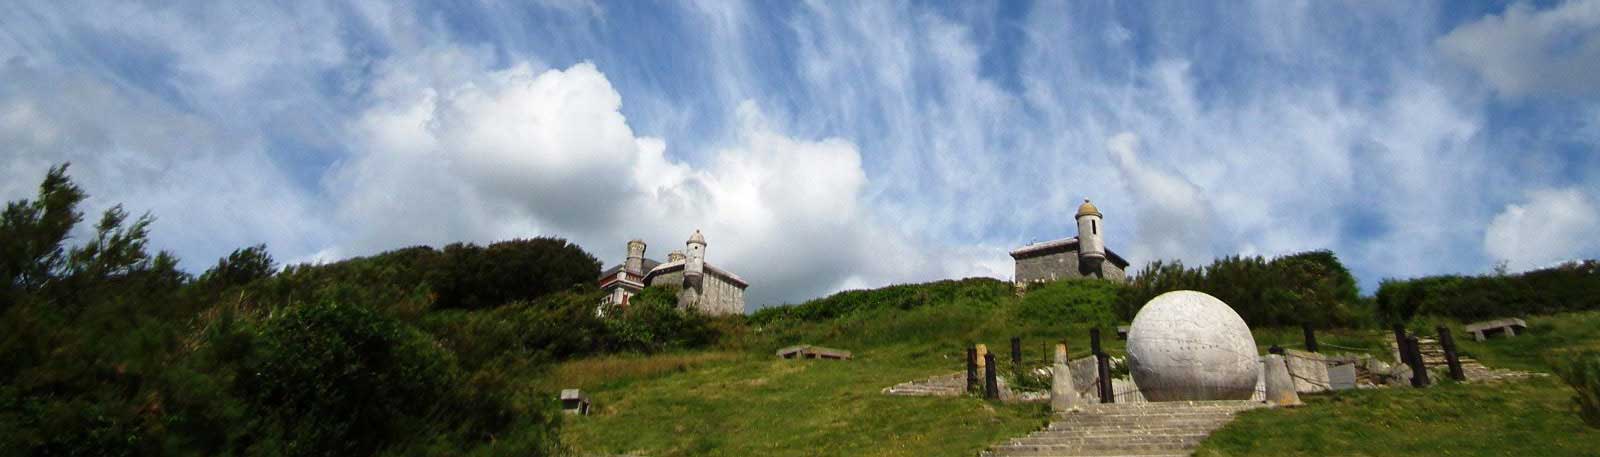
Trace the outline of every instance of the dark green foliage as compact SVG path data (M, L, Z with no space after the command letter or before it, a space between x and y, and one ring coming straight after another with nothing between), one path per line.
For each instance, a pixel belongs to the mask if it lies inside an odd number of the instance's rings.
M443 248L443 264L430 279L439 295L437 306L443 308L480 309L499 305L514 300L524 300L571 288L575 285L594 283L601 265L597 259L576 245L558 238L535 238L496 242L486 247L457 243Z
M1504 317L1600 309L1600 261L1591 260L1513 275L1469 276L1436 276L1405 280L1384 280L1376 294L1377 313L1388 323L1404 323L1418 316L1440 316L1468 321Z
M792 319L804 321L817 321L835 318L861 311L880 309L895 309L908 310L938 302L948 302L960 297L983 301L1014 294L1013 286L1009 283L989 278L969 278L960 280L947 280L921 284L896 285L877 289L844 291L823 298L811 300L798 305L788 305L764 308L750 316L751 323L764 324L781 319Z
M534 391L528 381L541 369L540 358L522 355L544 351L583 353L607 348L584 339L604 334L604 324L593 318L594 295L568 294L563 304L546 306L569 315L561 319L511 306L506 334L520 338L520 344L480 348L471 366L465 366L443 345L395 310L424 310L430 301L420 262L361 263L325 270L310 266L284 275L272 275L272 262L262 245L236 251L196 282L180 271L172 255L146 251L149 216L130 220L120 206L105 211L91 238L74 247L63 244L79 217L75 207L85 196L65 176L65 166L52 169L37 200L9 203L0 227L0 266L4 305L0 311L0 416L0 455L549 455L556 450L555 432L559 423L551 393ZM585 315L593 322L576 324L571 317ZM593 265L571 277L595 274Z
M217 264L199 277L198 281L210 287L219 289L245 285L255 281L270 277L276 270L276 263L268 252L264 243L246 248L236 249L228 256L218 260Z
M1116 307L1124 286L1109 281L1097 280L1063 280L1030 287L1017 308L1017 318L1027 321L1057 321L1088 324L1109 329L1115 328L1117 322Z
M1208 293L1227 303L1252 326L1272 326L1310 324L1320 327L1348 326L1364 322L1367 318L1354 278L1332 252L1313 251L1270 259L1234 256L1222 258L1203 268L1186 268L1180 263L1151 262L1135 276L1121 300L1121 318L1130 319L1144 303L1162 293L1186 289Z
M520 300L530 300L552 293L592 284L599 273L600 262L577 245L558 238L536 238L497 242L485 247L457 242L439 250L424 246L411 247L324 265L293 265L273 278L250 288L263 300L277 303L330 300L379 308L403 315L417 315L429 308L485 309Z
M333 304L317 304L299 307L264 321L257 342L258 355L243 389L257 409L267 414L264 429L282 437L283 450L292 455L370 455L398 437L414 436L438 410L449 406L446 401L457 374L451 354L436 347L427 335L390 318L361 307Z
M650 352L681 348L701 347L716 341L717 334L710 324L710 318L696 309L678 309L675 288L647 287L631 298L627 309L613 309L608 313L616 317L607 321L616 343L622 348Z
M1578 408L1580 417L1591 427L1600 428L1600 351L1586 351L1572 354L1566 363L1557 366L1557 372L1563 380L1575 390L1573 400Z

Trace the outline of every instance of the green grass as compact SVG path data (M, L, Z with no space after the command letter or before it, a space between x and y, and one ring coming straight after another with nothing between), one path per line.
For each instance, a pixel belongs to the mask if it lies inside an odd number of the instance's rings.
M914 286L895 290L915 306L876 307L858 304L853 312L818 322L779 317L749 326L716 350L643 356L616 356L569 361L550 370L536 384L547 388L582 387L597 402L593 416L567 418L561 430L563 443L577 455L758 455L969 456L996 443L1034 431L1049 420L1044 404L1009 405L968 398L888 397L880 389L903 382L962 370L967 345L985 343L1005 367L1009 358L1008 338L1022 336L1024 361L1038 366L1049 353L1046 344L1066 339L1075 358L1089 354L1088 331L1096 319L1026 319L1015 296L974 293L962 287L985 290L991 286L978 280L960 284L941 283L942 294L925 299ZM1600 446L1600 432L1584 427L1575 414L1571 389L1552 377L1496 384L1446 384L1427 389L1380 389L1305 396L1307 407L1251 411L1205 441L1199 456L1280 455L1592 455ZM1449 321L1463 350L1491 366L1545 372L1567 349L1600 348L1600 312L1529 318L1528 335L1479 343L1463 338L1459 323ZM1364 352L1389 360L1390 332L1378 329L1317 331L1325 353ZM850 350L856 357L850 361L778 360L771 351L800 342ZM1304 346L1298 327L1252 329L1261 351L1275 343L1291 349ZM1122 354L1125 342L1105 327L1103 343L1108 353ZM1434 322L1417 322L1414 329L1433 328Z
M1527 380L1480 384L1444 384L1425 389L1394 388L1304 396L1306 407L1255 411L1245 414L1211 436L1196 455L1211 456L1348 455L1383 456L1418 455L1488 455L1593 456L1600 447L1600 430L1586 427L1578 417L1571 389L1553 376ZM1461 350L1491 367L1547 373L1573 350L1600 349L1600 311L1528 317L1529 330L1515 338L1492 338L1484 342L1471 341L1458 322L1448 322ZM1413 324L1413 330L1434 328L1436 322Z
M564 442L578 455L638 453L655 456L695 455L776 456L850 455L879 456L971 455L993 443L1037 429L1046 422L1045 406L997 404L970 398L887 397L879 390L903 381L956 370L962 362L952 354L929 351L925 346L901 345L855 352L853 361L785 360L754 354L737 360L710 362L692 370L670 373L648 380L608 386L592 393L598 411L588 417L569 417L563 426Z
M1400 456L1423 455L1478 456L1522 455L1555 456L1593 456L1600 447L1600 430L1586 427L1575 414L1570 389L1551 377L1523 381L1488 384L1447 384L1425 389L1391 388L1302 396L1308 405L1299 408L1250 411L1208 437L1196 456Z

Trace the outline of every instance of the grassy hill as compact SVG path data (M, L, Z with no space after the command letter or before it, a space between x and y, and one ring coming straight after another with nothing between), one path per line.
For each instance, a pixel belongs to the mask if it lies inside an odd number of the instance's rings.
M599 409L591 416L566 418L561 433L564 444L577 455L860 455L873 456L970 455L997 442L1032 431L1048 421L1048 410L1042 404L1004 404L969 398L888 397L879 391L892 384L962 370L965 345L980 341L1003 355L1010 336L1022 336L1025 360L1042 362L1045 342L1066 338L1075 357L1088 354L1088 327L1105 323L1091 313L1061 314L1055 321L1034 315L1041 304L1017 298L1003 282L971 279L848 293L799 306L816 310L832 307L826 300L848 303L849 311L813 320L794 318L795 309L756 315L746 332L712 350L644 356L617 356L564 362L539 381L545 388L580 387L591 393ZM1389 389L1306 396L1308 407L1250 412L1206 442L1199 455L1506 455L1583 455L1600 446L1600 431L1585 428L1572 411L1571 388L1552 377L1500 384L1443 385L1427 389ZM1548 372L1563 348L1600 346L1600 312L1532 318L1530 334L1513 340L1462 341L1463 349L1491 366ZM1387 359L1387 330L1320 331L1321 343L1363 349ZM774 348L801 342L852 350L856 357L851 361L779 360L771 354ZM1097 283L1061 283L1045 293L1058 306L1096 306L1110 290ZM1299 328L1258 328L1253 331L1262 350L1274 343L1292 348L1302 342ZM1107 332L1107 351L1120 354L1123 344Z

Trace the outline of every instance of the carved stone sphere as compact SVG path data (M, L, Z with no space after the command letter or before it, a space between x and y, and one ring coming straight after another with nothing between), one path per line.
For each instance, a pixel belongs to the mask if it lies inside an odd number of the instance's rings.
M1182 290L1164 293L1150 300L1136 315L1129 329L1126 347L1132 379L1148 401L1248 400L1254 393L1260 367L1257 348L1249 327L1231 307L1213 296L1197 291Z

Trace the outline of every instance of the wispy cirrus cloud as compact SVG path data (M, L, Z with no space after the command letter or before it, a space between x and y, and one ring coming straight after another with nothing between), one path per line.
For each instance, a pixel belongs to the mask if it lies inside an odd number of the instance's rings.
M1572 237L1595 229L1590 213L1600 192L1598 97L1585 77L1596 31L1593 0L1470 12L1448 3L1346 5L1286 2L1150 5L1133 10L1117 2L962 4L863 2L633 4L570 2L445 5L363 1L344 4L237 5L200 3L98 5L36 4L0 10L0 172L0 198L26 197L49 164L68 160L100 206L117 200L157 214L156 246L176 250L193 269L236 247L264 241L284 259L331 259L418 244L548 235L571 238L610 262L620 257L624 240L644 236L657 254L673 248L695 228L707 231L713 260L751 279L752 305L797 301L842 288L970 275L1010 276L1006 250L1028 241L1073 235L1072 210L1090 197L1106 212L1109 245L1140 263L1166 257L1198 262L1233 253L1273 255L1311 249L1334 249L1369 287L1384 277L1487 270L1495 260L1526 268L1554 259L1600 255L1600 247ZM1541 233L1510 250L1508 233Z

